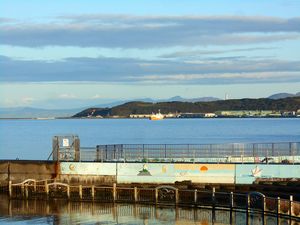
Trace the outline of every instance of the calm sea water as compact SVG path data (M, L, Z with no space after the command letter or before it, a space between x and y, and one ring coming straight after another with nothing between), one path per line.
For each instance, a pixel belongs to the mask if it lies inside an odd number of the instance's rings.
M179 225L193 225L198 224L207 225L211 224L226 225L240 225L251 224L263 224L267 225L288 224L295 221L286 219L267 216L263 218L261 213L256 215L252 214L247 218L245 212L224 211L218 210L189 208L173 207L157 207L150 205L118 204L107 204L99 203L77 202L55 201L29 200L27 201L15 200L9 201L5 196L2 196L0 206L0 224L58 224L112 224L135 225L142 224Z
M99 144L105 144L162 143L171 144L175 143L182 144L210 143L267 142L277 142L300 141L300 118L254 118L252 119L167 119L159 121L152 121L144 119L77 119L55 120L0 120L0 159L46 159L52 150L52 136L62 134L75 134L79 135L82 147L94 147Z
M300 119L294 118L285 119L169 119L158 121L123 119L105 119L91 120L85 119L69 120L0 120L0 159L47 159L52 149L52 136L62 134L78 134L81 140L81 146L88 147L93 147L99 144L140 143L179 143L183 144L192 143L266 142L275 142L300 141ZM40 201L9 201L0 195L0 224L132 224L234 224L241 225L246 224L246 217L244 213L235 212L231 217L228 211L219 211L214 214L211 210L172 208L157 208L150 206L94 204L88 203L68 203ZM263 219L260 215L250 217L250 224L279 224L276 218L270 217ZM287 220L282 223L287 224Z

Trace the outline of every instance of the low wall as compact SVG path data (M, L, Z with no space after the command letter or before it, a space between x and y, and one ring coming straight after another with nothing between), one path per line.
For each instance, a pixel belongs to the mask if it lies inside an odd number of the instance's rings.
M29 178L37 180L52 179L56 178L60 170L59 165L58 163L51 161L9 161L3 162L4 161L0 162L0 184L6 184L10 180L15 183L21 182Z
M280 179L295 178L299 179L300 177L300 165L282 165L262 164L237 164L235 167L236 171L235 172L235 183L238 184L251 184L256 181L261 180L263 179L272 181L274 179Z
M91 184L97 185L118 183L119 184L139 183L162 184L174 184L175 182L190 181L197 184L227 184L231 185L240 184L251 184L259 180L272 181L292 178L300 180L300 165L268 164L219 164L215 163L207 164L195 163L197 164L185 163L126 163L76 162L62 162L58 163L51 161L2 161L0 164L0 185L6 185L10 179L14 183L18 183L28 179L42 180L47 179L56 179L66 183Z

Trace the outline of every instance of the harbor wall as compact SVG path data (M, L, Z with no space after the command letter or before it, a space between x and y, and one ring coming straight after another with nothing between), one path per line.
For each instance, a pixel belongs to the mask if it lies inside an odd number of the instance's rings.
M68 183L93 184L98 185L118 183L119 184L141 183L160 184L173 184L177 182L187 181L200 184L251 184L260 179L275 181L294 178L300 180L300 164L293 165L289 164L238 164L196 163L133 163L113 162L109 163L93 162L61 162L57 163L52 161L19 161L0 161L0 184L6 184L10 179L14 184L29 179L41 180L48 179L56 179Z
M59 165L60 164L52 161L20 161L16 160L14 161L4 161L0 162L0 184L6 183L10 180L14 183L21 182L27 179L43 180L48 179L55 179L59 173L60 170Z

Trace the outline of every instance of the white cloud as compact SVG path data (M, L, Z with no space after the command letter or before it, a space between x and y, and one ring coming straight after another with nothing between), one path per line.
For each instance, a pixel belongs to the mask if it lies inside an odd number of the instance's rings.
M73 99L77 98L77 96L73 94L67 93L62 93L64 94L60 94L58 97L58 98L63 99Z
M54 18L54 21L46 23L18 22L13 23L4 21L0 27L0 35L1 43L9 45L34 47L47 46L78 46L85 47L132 48L145 48L179 46L220 45L259 43L268 43L272 41L288 40L299 38L300 26L299 28L300 18L294 18L288 19L271 17L227 16L139 16L117 15L79 15L74 16Z
M272 79L275 81L281 80L284 81L288 79L300 79L300 72L249 72L247 73L220 73L216 74L212 73L213 74L187 74L165 75L151 75L135 77L130 76L126 77L130 80L139 82L144 83L159 83L182 82L182 81L189 82L201 82L201 80L208 80L212 83L217 80L224 81L222 82L227 82L231 80L235 82L234 80L240 80L240 82L253 81L258 82L266 80L272 83Z
M90 98L93 99L99 99L103 98L103 96L98 94L95 95Z

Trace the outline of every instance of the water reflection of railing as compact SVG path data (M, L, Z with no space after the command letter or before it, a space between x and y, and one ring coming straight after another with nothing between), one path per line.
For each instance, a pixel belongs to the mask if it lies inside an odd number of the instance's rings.
M107 187L75 185L70 185L58 182L48 181L47 180L40 182L32 180L28 180L18 184L12 184L10 181L9 190L9 196L13 199L65 199L77 201L112 202L120 203L124 202L129 203L146 203L162 205L172 205L195 206L218 208L224 208L232 210L242 210L248 212L261 212L278 215L282 215L292 217L300 217L300 202L294 201L292 196L288 199L274 198L268 197L258 192L252 192L245 194L229 192L216 192L215 189L209 190L184 190L169 186L161 186L154 188L122 187L117 187L115 183L113 186Z
M166 207L155 206L151 205L127 204L117 203L113 204L109 203L89 202L76 202L61 200L52 201L30 200L8 200L3 199L0 209L2 220L6 216L10 218L18 217L18 219L29 220L38 217L49 217L56 220L55 224L70 224L93 223L100 222L104 224L108 223L135 224L146 224L144 223L158 224L168 222L168 224L221 224L225 225L263 224L273 225L282 224L286 224L297 225L296 220L292 220L288 218L276 217L260 214L262 213L249 215L242 212L231 210L224 210L200 208Z

